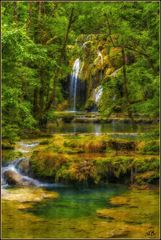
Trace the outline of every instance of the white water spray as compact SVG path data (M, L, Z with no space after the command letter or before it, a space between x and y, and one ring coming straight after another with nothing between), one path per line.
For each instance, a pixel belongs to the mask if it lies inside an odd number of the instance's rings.
M95 102L98 103L101 98L101 97L103 93L103 89L101 85L99 86L95 89Z

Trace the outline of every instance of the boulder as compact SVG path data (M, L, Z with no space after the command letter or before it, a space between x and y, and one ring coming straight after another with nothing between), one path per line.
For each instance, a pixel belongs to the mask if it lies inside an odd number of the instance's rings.
M4 172L4 178L6 182L7 183L12 186L36 186L38 185L38 181L33 179L26 176L23 176L19 173L15 171L11 170L8 170Z
M18 168L22 173L27 174L29 173L29 166L30 168L29 163L29 159L25 159L23 160L19 163Z
M6 181L9 185L23 185L22 182L23 184L22 177L18 172L10 170L8 170L4 172L4 177Z

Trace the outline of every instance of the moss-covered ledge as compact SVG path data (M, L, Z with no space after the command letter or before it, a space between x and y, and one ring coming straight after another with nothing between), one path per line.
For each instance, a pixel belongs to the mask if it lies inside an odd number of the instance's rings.
M94 136L76 135L66 135L64 136L56 135L44 145L39 145L30 158L30 165L32 174L36 177L42 179L47 179L52 182L58 182L80 184L98 184L110 182L118 183L135 184L143 185L144 184L154 184L158 183L159 175L159 140L139 139L134 141L121 139L112 139L108 136Z

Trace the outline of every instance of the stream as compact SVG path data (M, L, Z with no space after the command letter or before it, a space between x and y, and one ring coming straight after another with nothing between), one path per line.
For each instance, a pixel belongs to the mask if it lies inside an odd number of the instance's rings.
M158 228L159 222L159 198L158 189L152 190L131 190L128 186L119 184L109 184L97 187L77 187L59 184L53 184L41 182L22 172L19 166L21 162L27 158L28 154L32 152L39 142L35 140L24 140L19 143L19 150L22 154L22 158L17 158L7 163L2 168L2 228L3 238L92 238L114 238L118 237L125 238L135 238L139 237L148 238L158 237L159 232ZM75 125L69 124L69 127L61 129L61 132L68 134L71 133L88 133L101 134L105 133L120 134L124 137L135 136L139 132L130 130L125 125L112 132L112 125L110 131L102 125L92 124L79 124L74 128ZM25 187L12 187L5 181L5 174L8 170L20 175ZM116 197L122 197L130 199L128 204L115 206L111 204L110 199ZM59 196L56 198L44 198L40 199L39 190L42 195L54 193ZM98 211L105 211L111 211L107 215Z

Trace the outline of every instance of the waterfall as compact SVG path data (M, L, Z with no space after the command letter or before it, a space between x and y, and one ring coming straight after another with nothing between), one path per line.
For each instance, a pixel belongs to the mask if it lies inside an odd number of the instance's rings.
M70 81L70 99L72 111L76 111L76 104L77 92L77 88L78 76L80 69L80 60L78 59L76 59L73 65L72 73Z
M10 162L6 165L1 167L1 190L3 190L9 187L17 185L22 187L23 186L31 186L48 188L59 187L64 187L64 185L59 183L48 183L40 182L40 181L29 176L25 175L25 173L20 165L22 161L28 161L29 159L25 157L20 157L22 158L18 158ZM30 148L30 150L39 144L38 142L30 143L25 143L21 142L19 145L26 148L27 149L26 152L30 152L28 151ZM7 180L9 180L9 178L15 180L15 184L14 184ZM18 149L22 152L24 152L24 149L22 148L23 149ZM4 190L3 194L5 192Z
M98 103L101 98L103 93L103 89L101 85L99 86L95 89L95 102Z
M2 188L5 188L9 186L6 179L5 178L5 174L6 172L10 172L14 173L18 176L19 176L21 180L23 183L28 182L33 185L35 186L39 186L40 184L40 182L39 181L27 176L23 175L19 169L18 167L20 163L21 162L27 159L23 158L25 157L21 158L19 158L11 162L11 163L4 167L2 167Z
M19 164L23 161L27 160L26 158L22 157L23 158L19 158L13 161L6 166L4 167L2 167L1 182L1 188L4 189L9 187L11 185L9 185L5 176L6 171L7 172L14 173L17 175L15 176L19 176L21 182L21 186L29 186L44 187L48 188L53 187L64 187L64 185L63 184L51 183L43 183L36 179L30 177L23 174L19 168Z

